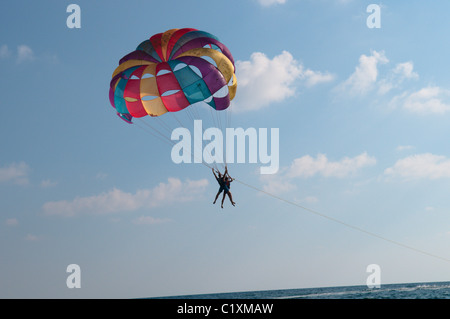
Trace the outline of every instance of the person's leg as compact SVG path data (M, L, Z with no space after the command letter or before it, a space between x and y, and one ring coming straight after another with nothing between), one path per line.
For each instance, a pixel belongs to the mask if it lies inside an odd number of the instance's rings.
M223 188L221 185L220 187L217 194L216 195L215 199L213 203L214 204L215 204L220 194L223 190Z
M227 192L229 199L232 205L235 206L235 202L233 202L232 196L231 192Z
M217 193L214 201L213 204L215 204L219 196L221 191L219 190Z
M223 204L225 199L226 193L225 191L223 194L222 202L221 203L221 208L223 208Z

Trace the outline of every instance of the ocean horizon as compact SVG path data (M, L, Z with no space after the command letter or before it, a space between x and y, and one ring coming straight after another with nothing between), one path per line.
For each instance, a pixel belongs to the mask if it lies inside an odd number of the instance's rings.
M427 282L382 284L379 288L370 288L366 285L339 286L310 288L286 289L250 291L199 294L150 297L144 299L281 299L378 299L450 299L450 281L445 281L441 282Z

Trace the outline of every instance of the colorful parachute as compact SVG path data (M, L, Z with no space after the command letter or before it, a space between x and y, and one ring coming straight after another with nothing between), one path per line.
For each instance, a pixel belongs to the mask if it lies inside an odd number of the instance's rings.
M237 84L233 57L227 47L219 41L217 37L209 33L190 28L174 29L154 35L148 40L143 41L135 50L122 58L112 76L109 95L111 104L116 110L118 115L128 123L132 123L133 117L154 116L159 116L167 112L176 112L202 100L216 110L224 110L228 107L236 92Z

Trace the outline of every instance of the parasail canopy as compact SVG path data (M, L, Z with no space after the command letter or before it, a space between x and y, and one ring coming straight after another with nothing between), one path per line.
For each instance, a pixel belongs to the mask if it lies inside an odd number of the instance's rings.
M209 33L190 28L181 29L173 29L153 35L149 40L145 40L137 46L136 50L126 55L119 61L119 65L112 74L109 96L111 104L116 110L118 115L128 123L132 123L132 117L159 116L168 112L176 112L184 109L195 103L203 101L217 111L227 109L236 92L237 84L233 57L227 47L219 41L217 37Z

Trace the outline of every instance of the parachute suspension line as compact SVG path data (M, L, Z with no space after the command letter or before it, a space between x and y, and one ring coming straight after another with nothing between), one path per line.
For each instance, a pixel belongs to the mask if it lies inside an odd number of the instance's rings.
M448 262L450 262L450 259L427 252L416 248L387 238L353 225L347 223L332 217L326 215L298 204L292 201L283 198L248 184L240 180L234 179L241 184L257 191L265 194L279 200L307 211L311 213L335 222L352 229L366 234L371 236L410 250L429 256L435 258Z
M193 111L190 109L192 108L185 108L183 111L186 113L192 123L194 123L194 118ZM180 126L181 127L185 127L178 117L178 116L175 115L174 112L170 112L171 116L177 121ZM203 137L201 138L202 144L202 149L200 150L201 156L203 157L202 151L204 148L204 144ZM203 160L203 158L202 158L201 159L201 163L209 167L209 168L213 168L212 167L206 164ZM194 152L193 154L190 155L196 154L195 147L196 149L196 144L194 143L193 142ZM214 163L214 167L217 171L217 167ZM210 155L212 158L211 154Z
M223 139L224 143L223 148L223 161L222 165L224 169L227 165L226 154L227 147L226 146L226 130L228 126L226 121L226 117L228 112L228 108L220 112L222 114L218 114L219 119L220 123L221 130L223 134ZM215 112L218 113L220 113L219 112Z
M224 126L221 120L221 113L224 111L216 111L214 112L218 123L217 127L219 128L222 133L223 136L222 136L224 139L226 132ZM222 156L225 157L222 159L224 159L221 164L223 169L225 169L226 163L225 159L226 159L225 153L226 149L226 145L222 145L223 152Z
M218 123L218 126L223 135L223 139L225 142L225 144L223 146L223 161L222 166L225 168L227 164L226 161L226 123L225 118L226 120L226 114L227 110L225 109L226 110L217 111L215 115L216 115Z
M213 108L211 106L207 105L205 105L209 110L214 127L220 128L219 127L218 122L216 120L214 113L217 113L217 111L213 111ZM213 162L213 164L216 170L219 171L219 170L218 166L216 162ZM208 150L207 150L210 157L212 158L212 154L211 153L208 148ZM204 150L204 142L202 138L202 146ZM222 164L223 166L223 163Z
M217 111L213 111L213 108L209 106L206 106L210 109L209 110L211 117L213 123L215 127L218 127L218 124L214 115L215 112L217 112Z
M194 113L193 108L189 108L185 108L182 112L186 114L187 118L185 118L186 122L188 122L188 117L190 122L194 123L195 118L201 118L197 110ZM176 120L180 126L181 127L185 127L185 126L179 118L174 112L170 112L171 117ZM203 151L205 148L203 137L202 135L201 139L202 143L200 152L203 156ZM211 164L214 166L214 169L218 170L218 168L215 162ZM196 154L195 147L196 149L196 145L194 142L193 144L194 150L194 154ZM210 157L212 158L212 156L209 150L206 151L208 152ZM204 164L206 164L203 160L202 158L201 161ZM210 168L212 168L212 166L208 165L206 165ZM159 119L162 123L165 122L160 119ZM168 131L170 135L170 127ZM196 115L193 114L196 113Z
M193 108L187 108L184 110L192 123L196 123L194 121L199 118L200 119L201 118L198 112L193 110L195 109ZM205 143L203 139L203 134L201 137L202 146L201 144L201 149L199 150L203 158L203 151L205 148ZM215 162L211 163L214 167L214 169L218 170L217 166ZM211 158L212 158L211 151L210 153L209 148L207 151L210 157ZM195 151L196 143L194 143L194 154L196 153Z
M215 113L216 120L217 118L217 123L218 123L217 127L223 132L223 126L222 128L221 118L219 112L221 111L217 111L213 113Z
M189 119L192 123L194 122L194 118L191 110L189 109L191 108L187 108L184 110L187 115L189 118Z
M174 145L173 141L165 135L155 128L144 121L139 119L139 121L142 123L136 122L133 123L146 132L156 137L162 141L168 143L172 145ZM150 128L153 131L150 131L144 127ZM145 126L146 127L141 126L140 124L144 124ZM154 134L157 133L158 135Z
M158 127L150 124L146 121L140 118L135 118L140 121L133 122L142 130L162 141L172 146L176 145L176 142L170 138L171 134L171 129L167 123L162 119L158 116L153 118L152 119L156 125L157 122ZM213 168L218 171L219 170L218 163L214 162L210 163L205 162L203 158L203 150L205 150L205 142L202 135L201 139L202 143L200 152L202 158L198 159L194 154L197 154L196 149L198 146L193 142L194 151L187 150L196 160L211 169ZM185 111L190 120L194 121L194 118L201 118L196 110L196 116L194 116L194 111L187 109L183 111ZM170 112L171 117L181 126L179 127L186 127L174 113L175 112ZM216 127L222 127L218 117L215 118L214 114L211 114L213 121L216 119L218 124L215 124ZM211 150L206 149L207 154L212 158ZM224 169L226 164L221 163ZM214 112L210 111L213 113L218 113Z
M169 126L158 116L154 118L156 119L156 121L160 126L164 128L167 134L169 135L171 134L171 130Z
M198 105L192 105L191 108L191 110L194 115L196 119L200 119L201 118L199 113L198 110Z
M139 121L134 122L140 129L162 141L172 146L176 144L170 137L172 132L170 127L164 120L159 117L154 117L152 119L157 126L149 124L148 122L140 118L135 118ZM224 163L219 163L215 162L210 163L206 163L203 158L199 159L196 158L194 154L198 154L195 149L197 147L194 142L193 148L194 146L194 151L188 150L189 154L202 163L202 164L211 169L213 168L219 172L219 168L218 164L221 164L221 168L224 169L227 164L226 161L226 147L224 147ZM217 115L218 112L213 112L210 107L211 117L215 126L222 130L224 133L222 122L220 116ZM194 111L189 110L185 110L187 115L192 121L196 118L200 118L198 111L195 111L196 115L194 117ZM178 117L171 111L171 116L181 127L185 127ZM201 139L202 143L200 153L203 157L203 150L205 150L205 142L202 135ZM206 149L207 154L212 158L212 154L210 150ZM229 111L225 110L224 109L223 113L225 114ZM225 116L225 123L227 118Z
M174 146L176 143L172 140L144 121L140 121L144 124L144 126L139 125L141 124L136 124L139 122L134 122L138 127L147 133L152 135L162 141L172 146ZM204 162L201 158L201 162L199 162L210 169L214 168L213 167ZM197 159L195 156L195 152L194 154L189 150L187 150L193 157ZM160 135L157 135L152 132L153 131L157 133ZM146 128L150 128L152 131L151 131Z
M224 128L222 129L225 145L223 145L223 155L224 159L223 162L225 167L227 166L226 153L226 148L227 150L226 143L226 130L228 126L227 123L226 118L228 111L228 109L224 109L226 110L223 110L225 118L225 123L223 124Z
M183 125L183 124L178 118L174 112L168 112L171 116L173 118L177 121L180 126L181 127L185 127L185 125Z
M223 112L227 112L225 113L226 121L226 128L231 128L231 111L232 113L231 105ZM225 165L227 165L226 154L226 147L224 147L225 152L224 153L224 161Z
M227 115L227 127L231 127L232 113L232 108L231 106L226 109Z

